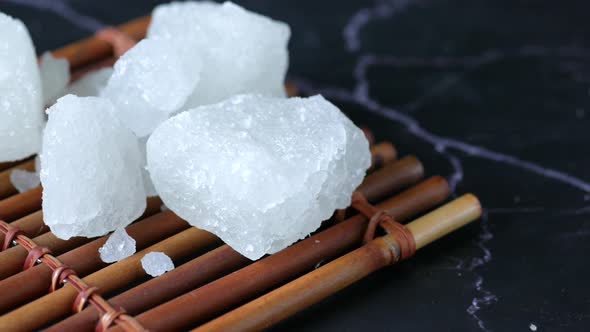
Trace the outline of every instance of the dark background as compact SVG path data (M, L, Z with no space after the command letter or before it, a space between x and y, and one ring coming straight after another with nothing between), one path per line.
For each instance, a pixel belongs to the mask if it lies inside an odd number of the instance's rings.
M359 124L369 125L380 140L392 140L403 154L414 153L425 163L429 174L443 174L456 185L455 195L474 191L487 209L482 220L420 251L414 259L379 272L278 326L277 330L395 331L456 330L529 331L533 323L539 331L585 331L590 327L590 299L588 254L590 247L590 103L590 8L587 1L458 0L330 1L265 1L237 1L247 8L289 23L292 27L290 79L306 94L321 93L337 104ZM30 31L39 52L53 49L89 35L100 26L120 23L149 13L154 5L163 1L23 0L0 0L0 10L23 20Z

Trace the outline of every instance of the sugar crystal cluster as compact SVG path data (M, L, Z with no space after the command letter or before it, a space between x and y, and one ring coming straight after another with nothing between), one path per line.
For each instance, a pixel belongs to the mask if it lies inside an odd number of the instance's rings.
M41 142L41 129L43 125L42 102L42 94L39 70L34 48L27 30L21 21L0 13L0 147L0 162L19 160L38 152Z
M0 14L0 93L3 97L0 107L0 161L15 160L42 151L40 179L43 186L44 221L59 238L100 236L114 231L100 250L102 261L114 263L135 253L135 242L123 228L142 214L146 206L146 197L160 195L163 201L162 210L169 208L192 225L211 231L248 258L255 259L280 250L316 230L335 210L349 205L352 192L361 182L370 163L368 144L362 132L333 105L320 96L287 99L284 85L289 59L287 48L291 32L288 25L249 11L230 2L218 3L203 1L173 3L159 6L154 10L147 36L119 58L114 67L91 72L69 86L69 66L67 61L53 58L49 53L43 55L39 70L29 36L21 22ZM149 253L143 257L142 264L147 273L156 276L174 268L172 261L164 253ZM35 173L16 172L10 178L20 191L39 185ZM44 133L43 103L53 106L48 109L49 119Z
M114 115L115 108L108 100L92 97L78 97L69 95L59 99L48 111L49 119L44 135L41 159L41 180L44 188L43 201L44 221L59 238L66 239L75 236L93 237L102 235L129 224L143 213L146 205L143 181L140 169L141 160L137 140L129 129L125 128Z
M151 136L147 145L148 167L155 186L165 204L178 215L193 225L212 232L248 258L254 259L280 250L311 233L337 209L348 206L354 189L360 184L370 163L368 143L362 132L333 105L320 96L288 99L266 97L258 95L239 95L217 104L204 106L179 114L162 124Z

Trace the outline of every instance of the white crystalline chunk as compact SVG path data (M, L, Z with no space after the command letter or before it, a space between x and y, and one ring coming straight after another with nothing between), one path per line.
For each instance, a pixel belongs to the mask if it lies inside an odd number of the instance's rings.
M43 101L45 105L53 105L57 99L65 94L67 86L70 80L69 62L65 59L55 59L50 52L45 52L41 58L40 71L43 93Z
M287 46L290 36L289 25L246 10L230 2L219 4L211 2L176 2L159 6L153 11L152 20L148 32L149 38L161 38L179 41L181 47L188 41L194 46L185 50L201 60L203 65L200 80L184 109L219 102L239 93L257 93L285 97L284 80L288 65L288 53Z
M27 30L23 23L0 12L0 162L19 160L38 152L41 141L41 130L43 123L42 95L39 69L33 45Z
M106 263L110 263L117 262L133 255L136 251L136 242L122 227L116 229L107 240L103 246L99 250L100 256L102 261Z
M68 90L68 94L72 94L81 97L94 96L98 96L102 90L106 85L113 72L113 67L107 67L89 73L85 75L78 80L74 82L69 86Z
M89 237L100 236L129 224L143 213L146 206L145 194L140 167L141 160L137 139L132 132L123 126L113 114L116 110L108 100L95 97L78 97L69 95L59 99L48 111L49 120L44 134L41 161L41 180L44 188L43 201L44 221L59 238L67 239L73 236L84 236Z
M320 96L288 99L264 97L257 95L239 95L218 104L204 106L176 115L161 125L151 136L147 145L148 168L155 186L163 201L170 209L193 225L215 233L236 250L250 259L256 259L267 253L273 253L310 234L337 209L347 207L354 189L361 183L371 159L367 140L361 131L333 105Z
M139 138L138 142L140 150L141 162L141 169L143 180L145 192L147 197L151 197L158 196L158 194L154 186L148 171L146 163L147 163L146 156L146 147L147 141L149 137Z
M13 186L17 189L19 193L22 193L30 190L40 185L40 178L38 173L19 169L14 169L10 174L10 180Z
M144 39L122 56L115 64L114 72L100 95L111 100L117 108L116 114L125 126L129 128L139 137L147 136L162 122L184 105L199 79L200 67L199 58L192 57L186 51L191 48L185 44L186 49L181 48L170 41L162 39L155 40L149 39Z
M161 252L150 252L144 256L141 260L142 266L146 273L152 276L152 277L156 277L174 269L174 264L170 258L165 254Z

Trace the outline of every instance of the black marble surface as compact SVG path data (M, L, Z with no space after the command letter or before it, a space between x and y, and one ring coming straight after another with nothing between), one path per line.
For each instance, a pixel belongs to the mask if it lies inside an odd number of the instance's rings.
M381 271L276 327L277 330L394 331L457 330L530 331L535 325L538 331L587 331L590 326L590 264L590 150L590 22L588 1L477 0L267 1L238 1L248 8L290 23L292 30L290 79L296 82L305 94L321 93L344 109L357 123L371 126L379 139L393 140L403 154L415 153L425 162L429 174L444 174L454 185L455 195L474 191L486 207L484 219L420 251L414 259ZM0 0L0 10L22 19L29 28L40 53L84 37L101 26L119 23L148 13L158 1L26 0Z

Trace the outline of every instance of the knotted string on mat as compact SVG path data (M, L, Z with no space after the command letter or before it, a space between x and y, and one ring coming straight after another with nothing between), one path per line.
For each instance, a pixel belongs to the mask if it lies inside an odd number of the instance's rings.
M108 27L98 31L96 34L96 37L112 45L115 57L119 57L127 51L137 44L137 41L125 33L118 29L114 27Z
M78 277L75 271L63 263L57 258L53 256L48 248L39 246L31 239L26 236L20 229L1 220L0 221L0 232L4 233L5 237L4 243L2 249L6 250L12 245L21 245L28 253L23 268L25 270L34 266L39 263L43 263L49 267L52 271L51 284L49 292L53 292L59 289L67 282L79 292L73 304L73 312L77 313L83 310L88 303L92 303L100 314L100 318L96 327L96 331L100 332L105 331L114 324L121 326L125 331L132 332L146 331L133 317L127 314L123 308L116 308L98 294L98 288L86 284L82 279Z
M388 233L394 236L399 247L400 251L400 260L404 260L414 255L416 251L416 247L415 240L412 233L402 224L398 223L388 211L384 210L380 210L376 207L368 202L364 195L360 192L357 191L353 193L351 206L363 215L370 219L363 240L363 244L366 244L375 238L375 233L378 226L382 228Z

